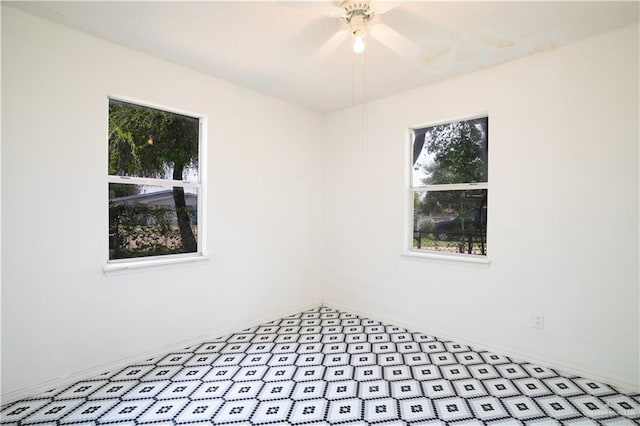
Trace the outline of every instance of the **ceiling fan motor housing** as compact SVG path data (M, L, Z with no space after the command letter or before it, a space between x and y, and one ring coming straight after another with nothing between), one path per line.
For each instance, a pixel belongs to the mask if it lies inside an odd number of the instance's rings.
M370 21L374 14L373 10L371 9L369 1L361 1L347 0L342 3L341 8L345 11L343 19L350 27L350 33L352 37L363 37L366 33L368 21Z

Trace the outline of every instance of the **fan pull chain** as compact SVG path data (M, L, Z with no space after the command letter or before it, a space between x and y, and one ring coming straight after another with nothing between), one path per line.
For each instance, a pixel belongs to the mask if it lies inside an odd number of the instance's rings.
M356 106L356 65L355 61L352 65L352 107L355 108Z
M362 112L361 125L362 149L366 149L368 147L367 128L367 121L368 117L367 112L367 52L365 51L363 56L362 77Z

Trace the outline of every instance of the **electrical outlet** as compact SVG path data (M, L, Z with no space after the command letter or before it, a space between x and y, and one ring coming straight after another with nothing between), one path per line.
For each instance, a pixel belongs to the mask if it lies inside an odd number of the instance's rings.
M532 327L535 328L540 329L544 329L544 315L540 314L533 314L532 317Z

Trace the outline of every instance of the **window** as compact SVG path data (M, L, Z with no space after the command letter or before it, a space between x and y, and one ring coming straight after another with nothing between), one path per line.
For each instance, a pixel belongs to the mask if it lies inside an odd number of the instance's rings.
M411 213L409 250L416 252L434 252L486 256L487 250L486 236L488 183L488 117L481 117L435 125L412 130L410 163L411 167L410 180L409 202Z
M200 170L201 136L204 119L162 110L109 98L108 177L109 209L109 263L116 263L134 259L158 257L187 257L202 254L202 174Z

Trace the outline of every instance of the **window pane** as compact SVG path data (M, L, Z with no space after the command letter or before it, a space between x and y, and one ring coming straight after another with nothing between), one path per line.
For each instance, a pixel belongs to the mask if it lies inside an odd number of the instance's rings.
M413 243L414 249L455 253L463 253L481 255L486 255L487 190L467 190L463 191L444 191L414 192Z
M109 100L109 175L198 181L198 161L199 119L173 113L114 100Z
M476 119L449 123L421 129L416 129L413 144L414 155L413 160L412 186L417 187L426 185L481 182L487 182L488 177L487 166L488 136L488 117Z
M197 252L197 190L193 188L173 187L109 183L109 260L120 259Z

